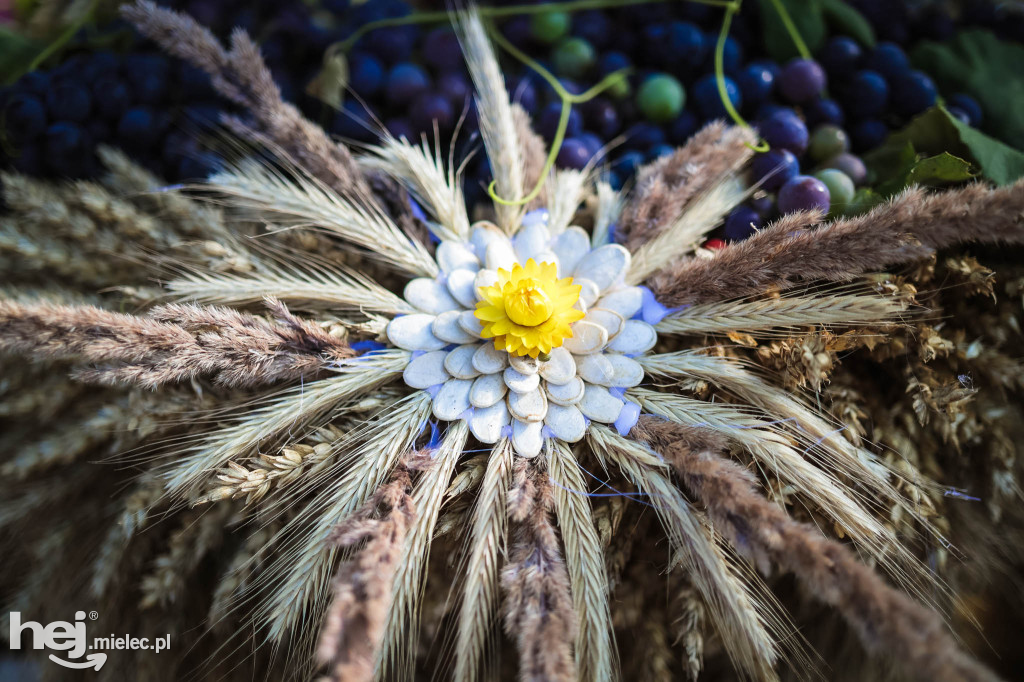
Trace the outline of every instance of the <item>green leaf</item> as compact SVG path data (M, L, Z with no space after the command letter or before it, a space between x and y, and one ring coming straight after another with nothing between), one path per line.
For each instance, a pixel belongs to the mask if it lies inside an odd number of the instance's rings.
M5 27L0 27L0 72L6 79L16 78L23 73L41 49L41 45L37 42L30 39Z
M844 33L851 36L863 45L870 47L875 45L876 41L872 26L859 11L842 0L820 0L824 14L829 25L833 28L835 33Z
M979 170L981 175L999 185L1009 184L1024 176L1024 153L1019 151L964 124L951 115L943 107L934 107L912 120L903 130L893 133L881 147L865 156L865 161L876 177L876 181L885 182L893 176L898 163L905 158L907 144L912 145L914 152L928 156L942 155L944 151L961 160L971 161ZM951 166L944 166L944 172L956 174L956 170L950 170ZM942 162L955 165L947 159Z
M779 0L789 14L797 30L812 54L822 47L825 41L827 32L821 0ZM781 62L800 55L776 9L772 0L759 0L760 14L766 51L774 59Z
M974 177L971 171L971 163L947 152L938 155L922 158L917 161L907 174L905 186L913 184L931 186L938 186L966 181Z
M991 134L1019 149L1024 149L1024 82L1024 46L1002 41L989 31L974 29L960 32L955 39L947 43L921 42L909 53L914 66L925 71L935 79L944 93L966 92L976 98L981 105L984 113L983 128Z

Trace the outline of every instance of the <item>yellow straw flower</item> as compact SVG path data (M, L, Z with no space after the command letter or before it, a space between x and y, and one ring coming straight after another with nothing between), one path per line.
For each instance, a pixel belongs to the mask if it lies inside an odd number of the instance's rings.
M579 298L581 286L572 284L572 277L557 279L557 266L546 262L538 264L530 258L523 267L517 263L510 272L504 269L498 269L498 282L494 285L479 288L481 299L474 314L483 324L482 338L494 338L495 348L515 355L536 357L562 345L564 339L572 336L571 324L584 317L584 312L573 307Z

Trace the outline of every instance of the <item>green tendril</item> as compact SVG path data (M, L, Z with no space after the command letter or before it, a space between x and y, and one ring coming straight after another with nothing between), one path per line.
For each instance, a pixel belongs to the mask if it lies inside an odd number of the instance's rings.
M801 57L810 60L812 56L784 5L781 0L772 0L773 5L792 41Z
M716 84L720 98L728 114L736 124L748 130L752 130L750 124L741 116L732 103L725 84L724 61L724 54L725 46L733 16L739 11L742 0L735 0L726 7L721 28L716 45L714 61ZM761 139L754 145L745 142L746 146L756 152L766 152L770 148L766 141Z
M529 203L538 196L549 173L553 167L558 153L564 141L570 117L572 105L585 103L622 80L633 71L628 68L619 70L609 74L598 83L584 92L577 95L566 90L559 80L539 63L513 45L489 22L486 28L491 39L515 58L540 75L555 91L561 101L561 110L558 124L553 141L538 181L532 190L523 198L516 200L508 200L498 196L495 190L496 181L492 180L487 189L488 194L495 203L507 206L517 206Z

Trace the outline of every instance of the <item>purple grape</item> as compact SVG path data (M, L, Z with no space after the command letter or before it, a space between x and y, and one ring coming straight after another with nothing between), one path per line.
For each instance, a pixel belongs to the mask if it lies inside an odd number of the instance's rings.
M424 61L439 72L460 70L464 65L464 60L458 38L452 29L446 27L435 29L428 33L423 42L422 51Z
M595 156L603 152L604 143L601 138L594 134L589 132L584 132L575 139L577 139L586 145L592 156Z
M717 80L715 74L708 74L698 79L693 88L693 96L699 110L706 119L723 118L728 115L718 89ZM736 83L730 77L724 76L724 83L727 95L734 108L739 109L742 104L742 98L740 90Z
M45 147L46 161L54 171L71 175L75 174L68 171L67 166L75 164L86 151L87 143L86 136L83 130L73 122L59 121L48 127L45 133Z
M621 123L618 112L613 104L604 98L596 98L583 105L583 113L587 128L594 131L602 137L609 139L619 132L621 128Z
M864 183L867 177L867 170L865 165L860 158L852 154L847 153L843 153L825 161L821 166L823 168L833 168L841 171L853 180L856 185L860 185Z
M442 75L437 79L436 88L437 93L445 97L456 111L461 111L466 105L467 100L472 97L472 88L467 78L460 73L451 72Z
M537 89L532 80L526 77L523 77L510 82L508 89L513 101L517 103L528 113L532 115L536 113L539 104L538 100Z
M947 112L962 123L966 125L971 125L971 120L968 113L959 107L955 106L947 106Z
M931 107L936 102L937 92L935 84L929 76L921 71L911 70L898 75L892 78L891 98L892 108L896 113L906 116L913 116Z
M620 156L612 165L612 170L618 174L624 180L634 174L637 168L643 164L645 160L644 155L637 151L628 151Z
M829 191L823 182L813 177L804 175L797 175L789 180L779 190L777 199L779 211L784 214L804 210L819 210L823 213L827 213L830 206L830 198Z
M829 99L817 99L804 105L803 110L808 125L812 127L822 124L832 124L840 126L845 122L845 116L843 110L836 101Z
M35 95L24 93L19 93L12 96L3 108L4 121L9 132L15 133L22 139L27 139L40 134L47 128L47 113L44 104Z
M593 156L587 144L580 140L575 138L567 138L563 142L556 159L557 165L562 168L579 169L584 168Z
M792 59L783 69L778 80L778 88L784 98L793 103L803 103L811 100L819 96L826 86L826 77L824 69L815 61L806 59Z
M643 150L664 143L666 139L665 133L661 127L647 122L642 122L633 125L625 131L624 135L626 139L624 146L630 149Z
M572 23L572 34L586 40L595 48L600 50L607 46L612 32L612 25L605 12L594 10L587 10L574 15Z
M858 43L851 38L844 36L836 36L829 40L818 56L818 61L833 78L848 76L855 72L863 55L862 51Z
M909 60L906 54L900 46L892 42L879 42L867 56L864 61L865 68L880 73L888 80L905 72L910 68Z
M849 131L853 148L857 151L866 151L874 148L878 146L884 141L888 134L888 128L885 123L877 119L866 119L859 122Z
M741 205L734 209L727 217L724 224L724 234L726 239L732 241L740 241L748 237L761 227L761 219L758 213L750 207Z
M647 161L652 161L665 156L668 156L675 152L675 148L668 144L663 143L661 144L655 145L649 148L646 155Z
M405 118L392 118L385 121L385 126L391 135L397 139L405 139L410 142L414 143L419 139L412 124Z
M92 98L87 90L82 86L71 83L59 83L47 93L46 100L47 109L64 120L78 122L84 122L88 117L92 108Z
M386 86L386 96L389 104L396 107L402 106L407 104L430 88L430 78L422 68L410 63L400 63L392 68L388 74Z
M562 107L561 102L551 102L543 111L537 123L537 130L546 140L552 141L556 133ZM582 133L582 116L575 106L570 113L565 137L574 137Z
M809 136L806 126L795 114L788 114L780 112L757 124L761 134L771 147L789 150L796 156L801 156L808 146Z
M767 152L755 155L751 164L751 174L753 182L760 182L763 189L770 192L776 190L799 173L799 163L797 159L790 151L783 149L771 149Z
M384 81L384 67L378 59L370 54L356 52L352 54L349 60L349 85L353 91L363 97L370 97L379 91Z
M751 62L738 75L736 80L741 92L743 102L748 105L759 104L770 96L774 87L776 78L773 70L764 62Z
M869 70L863 70L858 72L848 81L843 89L843 100L848 111L855 117L864 118L879 115L885 110L888 101L889 93L888 84L880 73Z
M708 46L700 29L692 23L679 21L673 21L668 26L666 32L666 41L663 62L675 66L691 69L695 68L704 61Z
M410 111L410 121L415 129L432 134L435 121L438 128L442 133L450 130L454 122L454 116L452 107L447 98L439 94L423 93L415 100Z
M365 36L365 47L384 62L390 64L402 63L410 57L416 37L415 27L391 27L387 28L378 28Z
M129 109L121 116L117 126L117 136L124 146L133 151L141 151L147 149L156 142L158 135L156 116L149 107L138 106Z
M699 125L699 121L694 113L685 109L670 125L669 130L669 138L672 143L678 145L685 144L690 137L697 131Z
M950 108L956 107L966 113L969 119L969 125L976 127L980 125L983 117L983 112L977 100L969 95L962 93L958 93L951 96L947 101Z

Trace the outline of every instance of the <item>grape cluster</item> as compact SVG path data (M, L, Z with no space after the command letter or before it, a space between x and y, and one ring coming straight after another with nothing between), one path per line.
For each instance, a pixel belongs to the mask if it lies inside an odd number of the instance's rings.
M853 207L855 190L868 175L857 154L878 146L891 130L936 102L936 86L926 74L912 69L900 43L912 36L948 36L950 24L886 1L854 0L886 40L869 49L845 36L832 37L814 59L796 59L782 65L761 57L759 4L747 2L732 24L723 52L724 78L715 76L715 51L723 12L699 3L662 3L570 13L555 10L517 15L497 22L504 37L555 75L568 92L578 93L615 71L630 69L629 76L573 110L555 164L572 169L600 162L604 176L616 189L630 182L637 167L672 151L708 121L732 116L722 100L752 124L771 149L754 157L751 174L759 188L750 201L732 213L716 237L737 241L780 213L812 208L839 214ZM326 48L378 20L405 17L413 10L404 0L378 0L352 5L346 0L301 1L167 0L163 3L191 14L224 39L237 26L254 35L284 97L334 134L360 143L374 143L382 126L393 135L417 141L423 133L442 146L456 144L456 158L464 158L479 142L471 86L457 37L447 23L395 25L373 29L353 39L343 59L348 91L339 111L312 97ZM52 70L32 72L1 94L3 135L0 150L9 164L27 173L86 177L95 171L93 148L100 142L119 146L171 181L202 177L216 165L216 156L204 151L198 139L225 107L201 72L147 50L137 41L133 53L98 52L73 56ZM518 61L502 58L508 86L516 101L532 116L537 130L550 144L556 133L562 103L550 85ZM486 156L476 153L463 170L468 203L482 200L491 174ZM970 96L946 92L949 111L967 124L978 126L983 112ZM884 32L880 22L894 12L899 18Z

